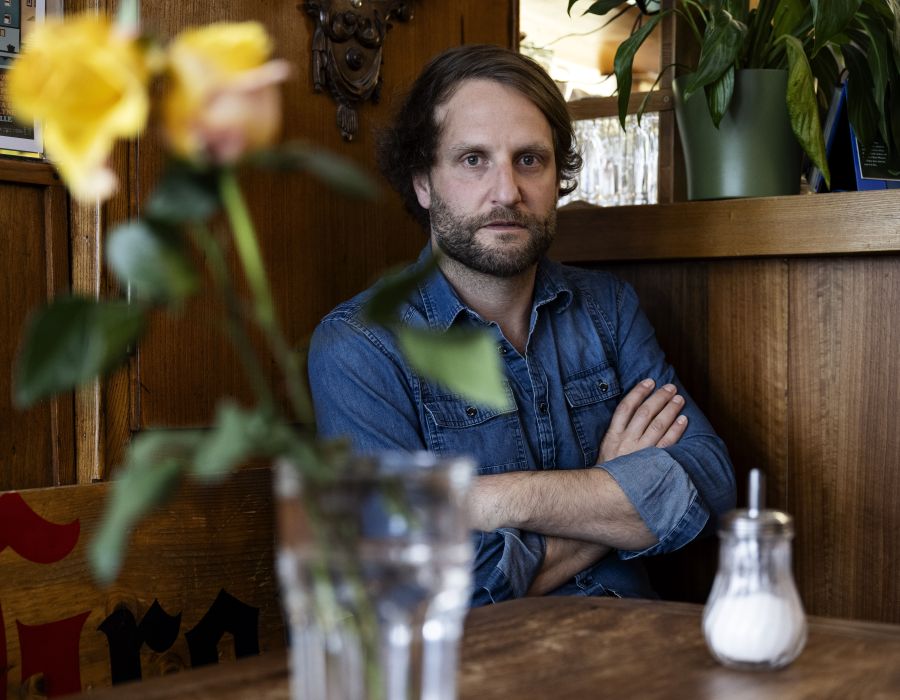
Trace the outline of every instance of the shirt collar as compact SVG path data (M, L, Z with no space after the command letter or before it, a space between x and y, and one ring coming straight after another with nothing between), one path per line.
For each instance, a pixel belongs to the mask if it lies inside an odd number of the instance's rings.
M459 316L465 311L473 318L479 318L476 312L470 309L460 300L455 291L440 270L436 271L418 285L429 327L445 331L451 327ZM571 302L573 295L571 286L566 279L559 264L543 258L539 263L535 281L533 311L542 306L559 300L558 312L564 311ZM416 265L424 265L431 253L430 242L422 249Z

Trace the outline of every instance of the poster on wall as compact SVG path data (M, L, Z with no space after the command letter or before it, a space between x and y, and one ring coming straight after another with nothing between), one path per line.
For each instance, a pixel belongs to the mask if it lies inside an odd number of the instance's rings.
M29 34L36 25L44 21L48 13L58 13L61 9L61 0L0 0L0 153L22 156L41 157L43 152L40 124L35 122L24 124L16 121L10 111L6 98L6 78L8 70L27 42Z

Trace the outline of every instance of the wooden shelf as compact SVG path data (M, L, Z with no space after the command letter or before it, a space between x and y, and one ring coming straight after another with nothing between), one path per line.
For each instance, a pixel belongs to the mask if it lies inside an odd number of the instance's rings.
M61 182L52 165L45 161L4 156L0 156L0 181L42 185L61 186Z
M780 197L724 200L606 208L574 204L559 211L557 236L549 255L554 259L576 263L610 261L889 253L900 252L900 190L856 192Z

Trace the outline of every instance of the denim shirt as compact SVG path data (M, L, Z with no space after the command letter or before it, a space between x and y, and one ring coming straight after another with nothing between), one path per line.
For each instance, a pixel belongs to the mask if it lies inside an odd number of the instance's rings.
M501 409L480 407L415 374L404 360L393 333L367 323L360 311L372 292L371 288L328 313L314 333L309 354L309 377L321 436L349 438L357 451L369 454L385 450L429 450L439 455L468 454L474 458L479 476L515 471L602 468L614 478L659 542L641 551L614 551L552 593L655 597L639 557L677 550L714 525L717 516L735 505L734 475L727 450L669 366L632 288L610 274L564 266L544 259L538 265L525 356L508 343L495 323L487 323L463 304L439 270L419 285L400 311L404 324L443 331L455 325L482 327L493 333L506 370L507 405ZM690 421L679 443L669 448L649 448L596 465L600 445L618 401L641 380L651 376L658 386L672 382L686 401L682 412ZM505 528L492 532L475 532L474 605L523 596L541 567L545 548L544 537L536 533ZM426 247L416 265L421 265L429 252Z

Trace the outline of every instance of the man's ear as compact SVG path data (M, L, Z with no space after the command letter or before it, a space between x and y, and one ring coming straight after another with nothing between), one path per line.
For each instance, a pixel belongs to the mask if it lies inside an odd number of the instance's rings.
M414 190L416 194L418 202L423 209L429 210L431 205L431 185L430 180L427 174L423 173L412 176L412 181Z

